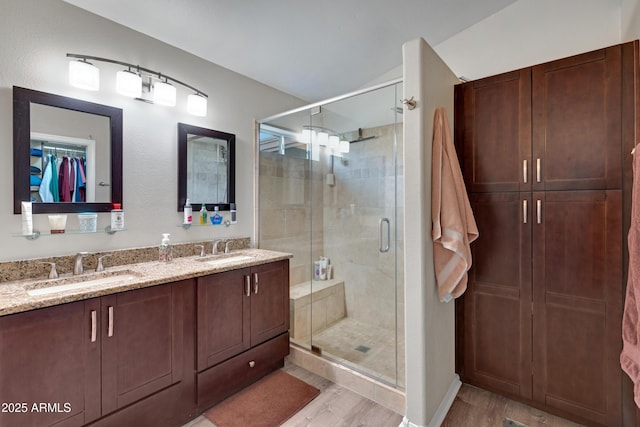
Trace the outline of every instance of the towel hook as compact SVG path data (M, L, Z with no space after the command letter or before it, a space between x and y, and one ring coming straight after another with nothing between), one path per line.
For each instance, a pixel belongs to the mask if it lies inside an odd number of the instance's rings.
M416 107L417 103L414 99L413 95L410 99L402 99L400 102L405 105L407 105L408 110L412 110Z

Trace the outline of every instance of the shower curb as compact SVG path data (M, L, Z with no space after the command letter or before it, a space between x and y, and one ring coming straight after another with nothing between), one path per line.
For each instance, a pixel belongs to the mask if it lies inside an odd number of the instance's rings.
M309 351L291 343L289 359L292 363L350 390L383 406L401 415L405 415L406 399L405 392L400 389L392 387L360 373L352 370L337 363L323 358L314 354Z

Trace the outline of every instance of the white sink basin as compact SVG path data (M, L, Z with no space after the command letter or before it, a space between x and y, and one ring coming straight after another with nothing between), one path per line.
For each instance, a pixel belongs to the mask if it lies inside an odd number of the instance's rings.
M82 276L65 278L48 280L34 285L32 288L27 290L27 294L31 296L39 296L57 293L67 291L88 288L94 286L118 283L123 283L140 278L139 274L126 270L113 272L105 272L97 276L94 274L87 276Z
M241 254L236 255L226 256L221 257L219 256L204 258L199 258L195 260L205 263L213 266L236 262L244 261L253 259L256 257L251 255Z

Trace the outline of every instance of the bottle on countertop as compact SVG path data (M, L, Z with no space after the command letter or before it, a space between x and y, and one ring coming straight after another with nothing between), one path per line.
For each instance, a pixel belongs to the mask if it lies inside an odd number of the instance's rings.
M163 237L159 249L159 260L163 262L168 262L172 261L172 246L169 238L170 234L166 233L163 233Z
M212 224L217 225L222 223L223 217L219 214L219 210L218 206L215 206L214 209L214 214L211 218Z
M207 223L207 212L205 204L203 202L199 215L199 221L201 225L206 225Z
M114 203L111 212L111 230L124 230L124 213L120 203Z
M192 222L192 207L190 203L190 201L187 197L184 207L184 218L183 223L186 224L191 224Z
M236 224L237 222L237 212L235 203L230 203L230 217L231 215L230 223L232 224Z

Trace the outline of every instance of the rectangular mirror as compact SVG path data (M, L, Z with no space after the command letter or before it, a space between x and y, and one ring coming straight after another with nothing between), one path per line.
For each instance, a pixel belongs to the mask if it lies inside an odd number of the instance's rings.
M104 212L111 210L113 202L122 204L122 110L116 108L24 88L13 87L14 115L14 213L21 213L21 201L33 201L33 213L60 213L89 211Z
M235 135L229 133L178 123L178 211L183 211L186 200L189 199L195 211L204 203L208 210L213 210L215 205L222 211L230 209L230 204L235 202Z

